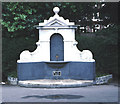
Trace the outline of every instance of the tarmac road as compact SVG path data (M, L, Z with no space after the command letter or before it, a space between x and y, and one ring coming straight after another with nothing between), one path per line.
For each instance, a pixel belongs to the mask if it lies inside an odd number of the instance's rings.
M86 87L72 88L28 88L16 86L4 85L2 87L2 102L118 102L118 86L111 85L107 85L91 86Z

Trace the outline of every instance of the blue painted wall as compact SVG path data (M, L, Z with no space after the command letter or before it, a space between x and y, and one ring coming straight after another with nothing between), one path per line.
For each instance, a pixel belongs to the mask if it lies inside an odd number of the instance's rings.
M90 80L94 80L95 78L95 62L61 62L63 63L55 62L56 63L48 62L31 62L29 63L20 63L16 64L18 65L18 80L25 80L42 79L73 79ZM53 71L61 71L61 76L53 76Z
M64 48L63 37L59 34L53 34L50 39L50 60L53 61L64 61ZM55 57L58 56L57 58Z

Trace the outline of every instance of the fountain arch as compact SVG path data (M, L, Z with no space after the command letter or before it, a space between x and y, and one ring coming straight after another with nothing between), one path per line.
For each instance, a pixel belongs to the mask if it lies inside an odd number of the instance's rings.
M58 33L54 33L50 38L50 61L64 61L64 47L63 36L62 35Z

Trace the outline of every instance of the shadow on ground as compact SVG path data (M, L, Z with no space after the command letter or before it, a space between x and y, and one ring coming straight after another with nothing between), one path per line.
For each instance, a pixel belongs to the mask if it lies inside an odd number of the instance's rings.
M48 95L44 96L34 95L21 97L25 99L34 97L35 98L40 98L53 99L76 99L83 98L85 96L75 95L67 95L58 94L54 95Z

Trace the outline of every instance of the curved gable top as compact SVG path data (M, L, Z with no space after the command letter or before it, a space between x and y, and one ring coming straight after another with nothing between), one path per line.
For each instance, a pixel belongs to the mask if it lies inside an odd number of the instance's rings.
M49 18L49 20L44 20L44 22L43 23L39 23L39 26L45 26L43 27L50 26L59 26L57 27L61 26L59 27L64 26L68 26L72 25L70 26L75 25L74 22L69 22L69 21L67 18L66 20L62 17L61 17L58 15L59 9L60 8L56 7L54 8L53 9L53 10L55 14L54 16Z

